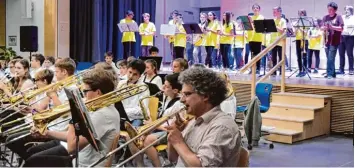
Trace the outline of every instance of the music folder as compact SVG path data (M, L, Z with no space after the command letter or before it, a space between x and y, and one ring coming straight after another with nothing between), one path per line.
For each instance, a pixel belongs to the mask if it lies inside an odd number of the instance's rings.
M164 24L163 23L160 27L160 33L161 35L170 36L174 36L176 31L176 25Z
M203 33L200 27L197 23L186 23L184 24L183 25L183 26L186 32L186 34L203 34Z
M249 16L239 16L237 19L238 22L238 19L243 26L243 29L246 30L253 30L252 24Z
M266 33L277 32L276 26L274 20L272 19L266 19L264 20L254 20L255 32L260 33Z
M86 107L84 102L80 96L80 91L77 89L68 89L64 88L64 90L68 98L73 122L75 129L75 133L77 137L82 136L86 138L96 151L100 151L98 143L98 140L96 140L97 135L93 126Z
M118 23L117 25L121 33L126 32L138 32L139 30L139 28L136 22L132 22L130 23Z

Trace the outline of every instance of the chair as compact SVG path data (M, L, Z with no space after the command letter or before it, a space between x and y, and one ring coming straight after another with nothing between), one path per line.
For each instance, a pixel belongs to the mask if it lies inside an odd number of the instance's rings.
M270 99L272 91L273 85L268 83L258 83L256 86L256 95L260 101L260 112L263 113L267 112L270 106ZM237 106L237 112L243 112L248 109L246 105L243 106Z
M109 151L111 151L115 150L118 146L120 135L120 133L117 133L113 141L111 146L111 150ZM105 167L112 167L112 165L113 159L115 155L111 155L107 160L106 165L105 163Z
M79 62L76 69L77 71L81 71L89 68L93 66L93 63L89 62Z
M241 147L241 148L238 160L237 167L249 167L249 151L247 150L243 147Z

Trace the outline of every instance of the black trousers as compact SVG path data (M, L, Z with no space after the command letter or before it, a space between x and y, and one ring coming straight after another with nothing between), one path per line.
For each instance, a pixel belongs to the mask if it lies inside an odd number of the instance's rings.
M302 68L304 67L302 66L307 67L307 60L308 44L308 40L305 41L305 49L306 53L303 53L303 48L301 48L301 40L296 40L296 49L298 65L299 71L302 72L306 70Z
M28 148L28 152L30 156L26 161L24 165L24 167L72 167L72 159L65 148L61 145L60 146L60 141L56 140L53 140L30 148L29 150Z
M275 67L278 63L279 62L282 60L282 47L280 46L275 46L272 50L272 59L273 67ZM277 60L277 56L278 58L280 60ZM273 74L276 74L276 70L275 73ZM281 68L280 71L281 73Z
M126 59L130 56L135 56L134 50L134 46L135 42L122 42L123 46L123 58Z
M231 44L220 44L220 50L222 57L223 67L225 68L229 68L229 59L228 57L231 50Z
M249 42L250 49L251 53L251 59L258 55L261 52L262 42ZM257 63L257 70L260 70L260 59ZM244 62L248 62L247 60Z
M339 70L343 72L344 72L345 60L345 51L348 57L349 65L349 71L354 71L354 56L353 52L354 46L354 36L342 35L341 38L341 42L339 46L340 65L340 66Z
M319 69L320 61L320 50L316 50L310 49L308 51L308 68L311 69L312 63L313 62L312 60L313 52L315 55L316 62L315 67L317 69Z
M212 61L212 54L215 47L211 46L205 46L206 51L207 55L205 61L205 65L211 67L213 66Z
M175 55L175 59L178 58L184 58L184 56L185 48L183 47L175 46L174 49Z

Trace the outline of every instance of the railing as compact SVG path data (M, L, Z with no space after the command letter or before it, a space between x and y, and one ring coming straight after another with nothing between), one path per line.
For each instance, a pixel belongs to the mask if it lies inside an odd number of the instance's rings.
M281 66L281 92L285 92L285 64L286 38L287 36L285 32L284 34L275 41L270 45L263 50L256 56L247 63L249 64L247 64L240 69L239 73L243 73L250 68L252 68L252 74L251 93L251 97L253 98L255 95L255 90L256 84L263 81L269 77L272 74ZM264 56L274 48L279 42L283 42L282 45L282 60L267 73L267 74L257 81L256 80L256 63Z

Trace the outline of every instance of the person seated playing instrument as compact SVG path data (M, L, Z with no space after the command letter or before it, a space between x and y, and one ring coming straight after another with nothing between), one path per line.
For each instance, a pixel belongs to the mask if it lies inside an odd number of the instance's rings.
M45 56L45 60L42 67L46 69L49 69L53 71L54 73L55 67L54 68L55 61L55 57L53 56Z
M149 59L145 61L146 69L145 68L145 73L144 77L143 82L148 83L155 84L161 91L162 85L162 80L160 76L159 77L157 67L157 63L156 61L152 59Z
M32 57L31 64L30 74L32 78L35 78L35 74L40 71L42 70L42 66L45 60L45 58L42 54L38 53L39 54L34 54L30 57Z
M46 130L43 136L55 139L55 140L33 147L28 150L31 156L25 161L24 167L40 167L44 166L49 167L57 167L68 166L72 167L72 157L69 155L75 154L76 150L76 138L74 124L69 124L69 129L65 132ZM91 146L86 138L82 136L79 137L79 167L87 166L101 158L101 153L108 153L115 137L120 130L120 118L119 114L113 105L109 106L100 108L94 112L90 112L89 116L91 119L92 125L95 130L97 137L94 137L100 141L99 143L101 151L98 152ZM115 89L114 81L112 81L112 73L99 69L95 69L83 75L84 91L87 100L91 100L110 92ZM60 145L59 141L67 141L67 147ZM98 167L103 167L106 162L102 162Z
M183 105L180 101L180 97L179 94L181 90L182 86L178 81L179 73L175 73L166 76L164 84L162 90L164 94L163 103L162 107L158 113L158 118L169 115L174 112L175 112L183 107ZM155 131L144 138L144 147L148 146L161 137L167 134L165 127L169 124L165 123L162 125L157 127ZM145 152L148 158L152 160L153 166L158 167L162 167L157 150L153 147L149 147ZM137 167L144 166L143 161L143 155L139 155L135 160ZM137 146L132 146L134 147L130 147L132 153L138 152ZM163 144L167 143L166 139L159 142L155 145ZM167 123L172 124L175 119L170 119ZM145 125L150 123L153 121L145 121ZM184 118L184 115L180 115L180 117Z
M185 105L187 114L195 116L195 119L190 121L183 131L179 130L174 124L165 128L168 130L168 157L171 162L177 162L177 167L182 167L186 166L193 167L237 167L237 164L240 152L241 140L241 136L237 125L229 115L223 112L220 107L221 102L226 99L227 90L226 82L216 73L211 70L203 68L191 68L181 73L178 80L183 84L181 97L180 101Z
M102 69L112 73L114 78L112 80L114 81L115 87L116 88L118 83L118 79L117 77L118 75L113 67L105 62L100 62L94 65L96 66L93 68L98 69Z
M127 80L127 64L128 66L127 60L121 60L117 62L117 66L119 70L119 80Z
M152 46L149 50L149 55L152 56L158 56L159 52L159 50L156 46Z
M173 73L179 73L187 69L188 69L188 63L186 59L180 58L178 58L174 60L172 65L172 69Z
M149 89L146 89L148 90L140 94L133 96L122 101L123 106L128 116L130 121L131 121L133 126L139 126L143 124L143 113L139 105L139 100L150 95ZM142 60L136 59L138 60L134 60L128 64L128 79L126 80L121 80L118 85L118 88L122 88L133 84L142 85L146 85L143 81L142 75L146 69L145 64ZM149 105L148 104L148 100L144 101L145 106ZM149 113L149 110L146 111Z
M119 73L119 69L118 69L113 61L114 57L113 53L111 51L107 51L109 52L106 52L104 58L105 58L105 62L111 66L112 68L116 73L116 74Z

